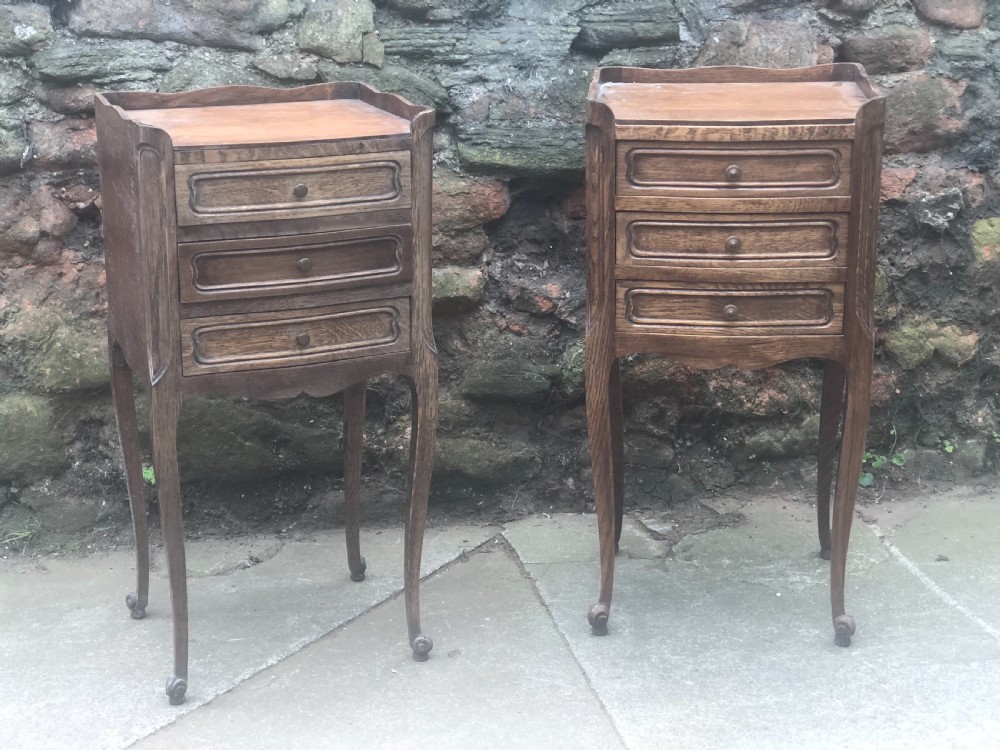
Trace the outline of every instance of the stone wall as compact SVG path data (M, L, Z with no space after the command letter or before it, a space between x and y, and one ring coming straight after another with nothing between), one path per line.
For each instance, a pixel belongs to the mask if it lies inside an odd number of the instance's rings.
M1000 303L1000 8L984 0L628 0L308 0L51 0L47 5L0 0L0 514L28 513L45 527L71 532L125 506L120 461L109 396L104 326L105 302L92 96L103 89L181 90L227 84L296 86L318 81L361 80L439 109L435 162L435 328L441 355L442 405L434 484L436 497L478 501L496 491L540 504L584 505L591 496L583 412L582 343L585 305L582 176L582 122L586 87L594 67L607 64L680 67L698 64L797 66L848 59L865 64L889 98L878 276L878 342L869 479L908 477L960 478L994 470L1000 430L998 307ZM660 503L744 480L808 482L817 426L818 368L808 362L755 372L698 372L645 357L626 362L626 429L632 499ZM282 405L206 399L185 405L181 431L182 476L188 481L212 478L220 489L261 479L339 470L339 399L298 399ZM407 391L388 378L371 384L366 467L398 478L406 441Z

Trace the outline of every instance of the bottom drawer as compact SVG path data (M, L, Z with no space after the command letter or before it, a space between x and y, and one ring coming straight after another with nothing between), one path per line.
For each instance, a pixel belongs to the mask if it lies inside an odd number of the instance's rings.
M670 333L713 333L731 335L757 335L840 334L843 330L843 310L844 284L719 284L622 281L617 284L616 328L624 332Z
M283 312L256 313L185 319L181 321L182 351L182 371L185 376L224 372L293 366L405 351L409 349L410 310L408 297Z

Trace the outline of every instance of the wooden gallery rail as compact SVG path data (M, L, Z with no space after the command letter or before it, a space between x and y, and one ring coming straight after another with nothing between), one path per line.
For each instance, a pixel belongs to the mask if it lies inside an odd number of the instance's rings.
M725 67L682 70L607 68L596 71L589 91L586 148L588 303L585 362L587 414L601 547L600 596L587 615L595 634L607 631L623 505L623 444L619 357L634 353L658 354L691 366L759 368L805 357L824 359L817 496L820 554L831 561L831 601L836 644L848 646L856 626L844 607L845 561L868 422L873 361L873 297L884 102L858 64L837 64L789 70ZM831 535L829 494L839 444L839 463Z
M173 617L174 669L166 688L171 704L184 702L188 677L188 601L176 443L178 415L183 398L218 393L284 400L303 393L321 397L343 391L346 428L345 493L348 558L352 580L363 580L366 566L359 547L359 492L366 380L386 372L406 376L411 384L410 506L404 552L405 602L413 657L424 660L433 645L420 629L418 587L437 412L437 358L431 326L431 172L433 111L355 83L333 83L281 90L251 87L228 87L176 94L121 92L98 95L96 109L109 306L109 341L113 398L122 444L137 547L137 589L125 599L134 619L142 619L147 605L149 557L142 471L133 386L134 372L149 390L153 457L168 565Z

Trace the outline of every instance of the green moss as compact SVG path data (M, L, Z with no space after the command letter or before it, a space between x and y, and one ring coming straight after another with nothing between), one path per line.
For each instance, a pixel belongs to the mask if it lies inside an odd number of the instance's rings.
M479 305L485 288L486 279L483 273L477 268L468 268L449 266L432 269L434 312L452 312L472 309Z
M931 358L936 351L946 360L957 366L965 363L975 356L977 349L979 334L965 331L954 325L941 325L928 318L912 318L889 333L886 342L887 349L905 369L910 369Z
M996 261L1000 255L1000 216L977 221L973 224L971 236L974 250L978 259L982 262Z
M59 435L55 411L51 402L46 397L24 394L15 394L0 398L0 481L22 480L33 481L56 473L62 469L66 462L65 450Z

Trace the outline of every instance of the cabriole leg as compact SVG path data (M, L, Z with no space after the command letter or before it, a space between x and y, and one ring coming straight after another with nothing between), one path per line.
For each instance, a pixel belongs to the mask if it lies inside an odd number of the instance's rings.
M817 519L820 548L820 556L829 561L831 554L830 502L835 458L839 448L838 432L844 398L845 379L843 366L839 362L826 361L824 372L822 398L821 402L817 478Z
M869 417L872 355L870 349L866 356L860 356L855 360L855 364L848 372L845 410L833 516L831 563L831 603L836 645L847 647L855 630L855 620L845 613L844 598L846 559Z
M348 562L352 581L359 582L365 579L366 562L360 551L359 529L360 525L360 494L365 402L365 381L345 389L343 398L345 429L345 466L344 470L345 482L345 520Z
M177 461L176 441L179 410L179 388L167 377L165 381L151 389L151 420L154 461L161 523L167 557L173 619L174 671L165 688L171 704L176 705L184 702L187 688L188 670L188 607L186 581L186 565L183 534L182 508Z
M119 345L114 340L109 340L112 397L121 444L134 534L136 554L136 590L127 594L125 601L133 619L145 618L148 599L149 573L148 509L145 497L141 461L141 454L135 404L135 392L132 372Z
M620 366L619 360L615 359L611 366L608 397L612 467L612 481L615 515L615 548L616 554L619 548L622 530L624 503L624 454L622 400Z
M414 659L421 661L426 660L433 645L432 640L421 631L419 597L420 571L423 537L426 524L428 496L432 471L437 414L437 363L427 355L423 367L418 367L411 381L411 404L412 412L409 471L410 485L409 514L405 533L404 594L409 637Z

